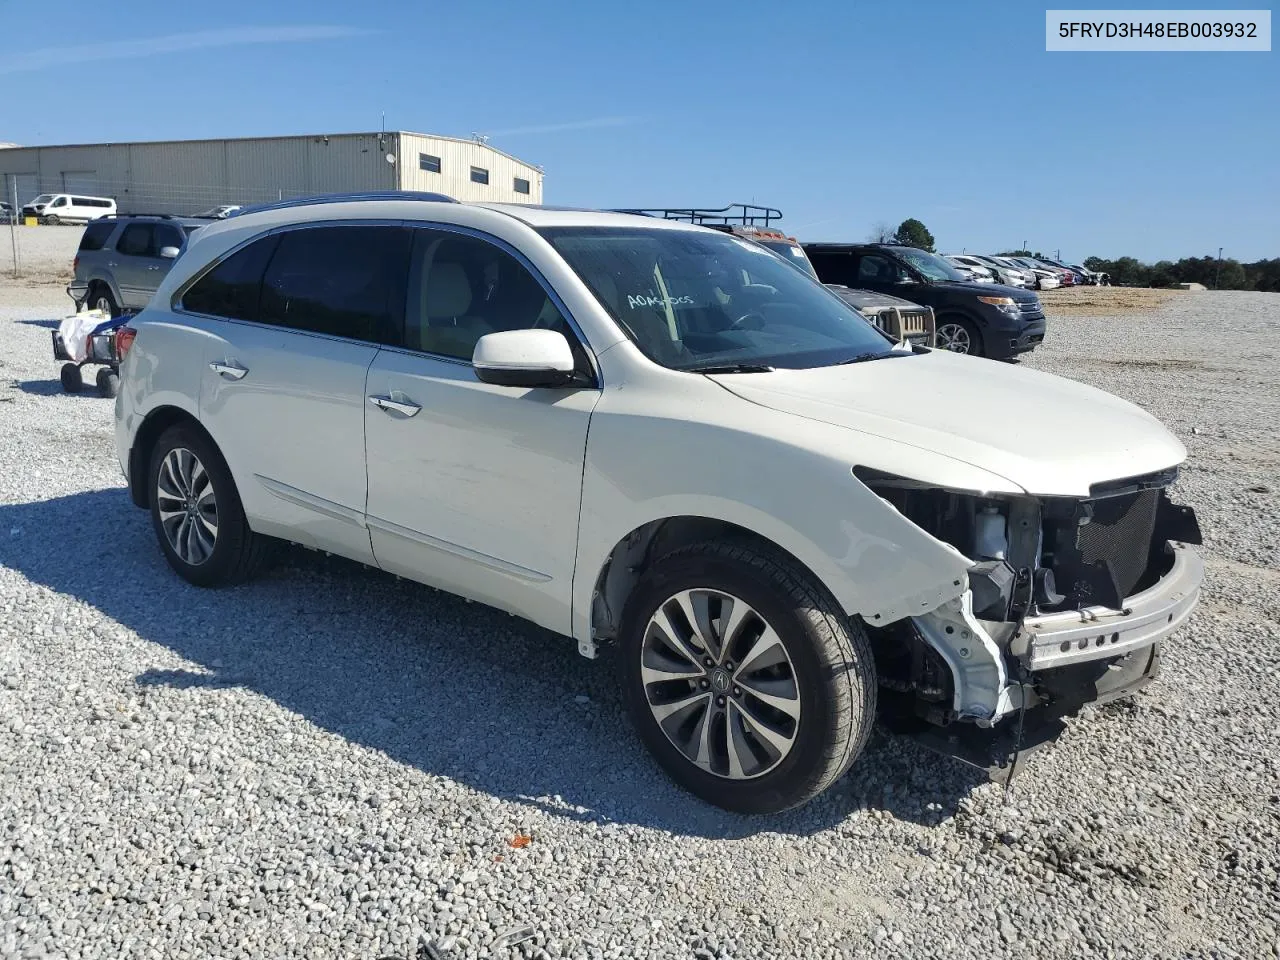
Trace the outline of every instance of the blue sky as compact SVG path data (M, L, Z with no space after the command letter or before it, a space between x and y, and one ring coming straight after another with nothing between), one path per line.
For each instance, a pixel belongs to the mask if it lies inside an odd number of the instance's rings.
M376 129L385 110L387 127L462 136L487 132L494 145L546 168L546 202L587 206L717 206L736 201L768 203L784 210L786 226L803 239L864 240L874 223L919 217L947 251L1005 249L1023 244L1072 259L1129 254L1150 260L1217 252L1247 260L1280 255L1280 53L1046 53L1043 6L1022 2L813 2L806 4L671 0L624 4L334 2L327 0L193 4L134 0L124 3L0 0L7 52L0 54L0 139L29 144L338 132Z

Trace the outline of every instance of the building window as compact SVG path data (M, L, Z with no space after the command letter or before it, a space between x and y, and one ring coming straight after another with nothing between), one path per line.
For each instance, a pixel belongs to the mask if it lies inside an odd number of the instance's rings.
M436 173L441 173L441 161L440 157L431 155L426 153L419 153L419 162L420 170Z
M489 172L487 169L474 166L470 166L470 180L475 183L484 184L489 184Z
M516 177L514 180L514 192L527 195L530 194L530 181L527 179Z

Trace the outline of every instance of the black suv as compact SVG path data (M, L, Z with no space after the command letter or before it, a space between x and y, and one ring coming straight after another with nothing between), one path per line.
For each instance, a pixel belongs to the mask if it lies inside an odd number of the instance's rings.
M942 257L916 248L893 244L873 243L862 244L816 243L804 244L804 250L822 282L878 291L934 308L936 319L936 341L939 348L996 359L1008 359L1033 349L1043 340L1046 324L1039 298L1031 291L1005 286L970 282Z

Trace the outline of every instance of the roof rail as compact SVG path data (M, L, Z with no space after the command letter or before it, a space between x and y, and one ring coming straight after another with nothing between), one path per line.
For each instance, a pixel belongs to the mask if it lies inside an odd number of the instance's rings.
M370 192L335 193L309 196L249 207L244 207L231 213L228 217L237 217L252 213L319 204L375 200L404 200L457 203L455 199L445 194L428 192L404 191L375 191Z
M181 217L176 215L155 213L140 212L120 213L115 213L107 214L94 219L109 219L114 218L119 219L137 217L145 217L163 219L197 219L193 217Z
M611 212L626 213L688 222L703 225L715 225L768 226L774 221L783 219L780 209L750 204L736 203L720 208L637 208L617 209Z

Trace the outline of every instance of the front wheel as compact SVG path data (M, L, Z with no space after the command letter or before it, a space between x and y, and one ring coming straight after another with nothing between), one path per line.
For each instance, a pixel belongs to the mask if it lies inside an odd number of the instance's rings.
M981 336L973 322L960 318L945 318L937 325L936 336L936 348L956 353L976 356L982 354L982 345Z
M45 225L56 226L61 224L61 219L56 215L49 215L43 218L43 222Z
M65 363L60 370L60 382L65 393L79 393L83 388L83 380L80 367L74 363Z
M741 813L770 814L805 803L834 783L861 752L875 717L877 685L873 659L864 630L845 615L806 571L785 555L745 544L707 542L679 549L658 560L645 572L625 607L619 649L625 700L641 739L672 779L710 804Z
M117 395L119 387L119 377L117 372L110 368L101 368L96 375L96 384L101 396L108 399L113 398Z

